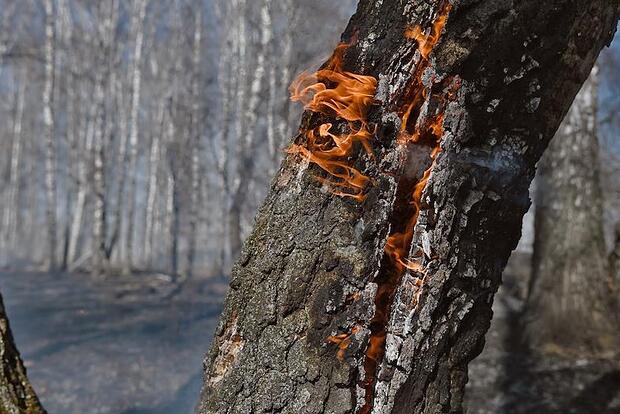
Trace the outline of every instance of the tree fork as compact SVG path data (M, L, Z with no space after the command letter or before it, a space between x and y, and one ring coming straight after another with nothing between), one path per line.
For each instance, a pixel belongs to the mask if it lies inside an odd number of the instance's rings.
M285 159L232 273L231 287L213 345L205 360L205 378L200 413L274 412L307 413L436 413L461 411L468 362L480 353L492 317L491 304L508 257L520 238L521 221L530 204L528 190L536 165L605 43L610 43L620 11L618 0L484 1L361 0L341 40L348 45L341 63L344 71L374 77L378 82L374 102L365 119L372 132L372 156L360 145L347 157L348 167L370 179L359 200L333 194L328 173L294 153ZM413 215L400 195L413 181L421 184L411 235L405 246L404 269L384 297L388 305L378 307L382 272L386 272L386 248L399 225L398 213ZM308 146L308 132L329 122L341 131L348 125L336 116L306 111L294 142L296 148ZM370 351L379 331L384 333L378 354ZM437 30L439 19L447 8L445 28ZM369 373L369 356L377 360Z

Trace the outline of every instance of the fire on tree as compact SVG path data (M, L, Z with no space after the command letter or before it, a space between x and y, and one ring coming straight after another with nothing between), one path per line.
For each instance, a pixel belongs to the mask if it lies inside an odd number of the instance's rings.
M521 219L529 207L528 188L539 159L603 46L611 40L620 7L617 1L494 2L362 0L332 57L315 74L304 74L292 85L293 99L306 105L302 122L235 268L221 322L206 362L206 375L200 412L407 413L461 412L468 363L482 348L491 317L491 306L505 264L520 235Z

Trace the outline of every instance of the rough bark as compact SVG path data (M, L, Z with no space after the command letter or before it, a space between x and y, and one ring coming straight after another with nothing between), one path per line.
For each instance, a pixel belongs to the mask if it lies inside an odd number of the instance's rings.
M528 301L527 329L529 343L535 348L547 350L563 348L576 351L586 351L608 349L615 345L613 315L611 307L613 294L609 283L609 271L604 233L603 195L600 183L600 167L597 128L598 70L596 66L581 90L539 165L535 202L535 232L532 281Z
M368 114L374 158L361 148L349 157L350 163L372 179L362 202L334 195L315 180L321 169L290 154L284 161L232 273L231 287L215 338L205 362L205 381L199 412L204 413L278 412L297 413L426 413L461 412L468 363L481 351L492 314L491 305L505 265L520 236L521 220L529 206L528 190L537 162L589 72L603 45L611 40L620 8L618 1L455 1L440 42L426 60L426 49L404 35L417 25L428 31L447 3L416 0L362 0L342 38L348 46L344 58L344 71L373 76L379 81L374 104ZM386 264L384 249L392 228L402 226L400 213L408 208L402 196L431 164L430 177L423 190L409 257L423 265L423 280L408 271L393 285L386 304L375 305ZM424 103L404 126L407 132L444 107L440 152L433 164L428 144L403 145L399 143L404 107L423 88ZM306 132L326 122L343 123L327 115L305 112L295 144L303 147ZM369 356L368 342L381 330L388 334L375 363ZM386 322L377 327L377 312L386 312Z
M0 295L0 355L2 359L2 368L0 371L0 412L10 414L41 414L45 413L27 377L25 368L14 342L8 319L5 312L3 301Z

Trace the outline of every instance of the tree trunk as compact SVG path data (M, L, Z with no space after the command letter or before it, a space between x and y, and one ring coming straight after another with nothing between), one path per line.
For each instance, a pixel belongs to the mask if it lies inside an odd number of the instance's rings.
M134 48L131 73L132 77L132 95L129 128L129 166L128 170L129 176L129 186L127 194L128 199L126 244L125 259L123 264L125 273L130 273L133 264L134 240L136 213L136 186L138 146L139 131L138 126L139 121L138 116L140 100L142 72L142 57L144 37L144 23L147 0L136 0L134 14L132 21L132 28L134 35Z
M200 412L411 413L461 412L468 363L481 351L492 314L491 307L507 259L519 240L522 217L529 207L528 190L537 163L602 48L611 39L620 10L619 2L558 0L551 3L528 0L517 2L455 2L451 10L449 3L414 0L362 0L343 36L343 42L321 72L298 81L296 98L308 104L300 129L256 219L255 227L233 269L231 285L220 324L208 356Z
M46 211L48 246L48 255L47 259L50 270L55 270L57 266L57 190L56 167L56 152L55 131L53 111L54 69L55 36L54 29L54 22L55 16L52 0L44 0L45 16L45 78L43 90L43 118L45 130L45 144L46 142L45 170Z
M539 164L535 203L535 232L532 281L528 299L527 323L528 341L534 348L545 349L563 347L575 351L604 350L618 344L612 340L614 330L612 304L612 292L608 283L609 273L604 233L603 197L600 182L600 168L597 129L598 71L596 66L578 95L552 143Z
M156 219L155 214L155 209L158 190L158 177L162 136L165 130L166 103L162 100L158 113L157 125L159 125L159 129L153 133L150 151L149 164L149 177L147 191L147 199L145 225L144 256L144 261L148 266L152 266L153 246Z
M25 76L20 78L19 85L17 89L15 100L15 111L12 135L13 140L11 150L9 180L6 199L3 214L3 238L2 242L4 259L6 259L8 254L9 246L14 247L16 240L16 234L18 230L17 220L19 215L19 201L18 197L19 193L22 150L22 126L24 111L24 104L26 84Z
M74 194L74 185L77 179L76 168L78 154L77 149L77 140L75 139L76 125L75 103L76 99L75 88L75 78L72 70L67 70L65 75L66 101L66 122L65 143L68 149L67 157L66 194L65 193L66 213L63 225L61 270L66 271L69 265L68 260L69 248L71 233L71 222ZM71 52L72 41L73 23L69 5L67 0L58 0L58 9L59 21L64 22L59 27L59 36L64 50L59 67L62 68L64 62L69 67L75 67L76 60Z
M200 155L202 152L201 140L202 132L200 128L201 105L200 104L200 78L202 38L202 10L200 7L196 12L194 32L192 60L192 106L190 131L191 137L191 185L189 223L189 229L187 253L187 267L184 273L188 278L192 277L195 263L199 209L200 189L201 185L200 168Z
M41 414L45 413L27 377L26 370L14 342L8 319L5 312L2 296L0 294L0 354L2 357L2 368L0 371L0 413L7 413L34 414Z

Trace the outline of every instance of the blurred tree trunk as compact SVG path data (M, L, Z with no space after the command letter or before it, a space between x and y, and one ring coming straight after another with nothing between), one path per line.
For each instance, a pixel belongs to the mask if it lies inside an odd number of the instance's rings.
M5 202L3 209L2 242L2 254L6 255L10 247L15 246L16 234L19 230L18 221L20 207L19 204L20 177L22 154L22 129L26 83L26 76L20 76L16 92L14 110L14 116L10 162L9 179Z
M92 165L92 155L94 142L96 117L97 117L97 107L96 102L92 97L95 93L96 85L91 92L84 90L82 99L86 102L90 102L87 112L84 131L81 135L84 137L80 140L84 142L78 157L77 176L77 194L72 218L68 250L68 258L69 270L72 270L81 261L78 256L80 243L79 243L84 225L84 219L87 201L90 191L89 184L89 166ZM82 254L88 255L90 253L82 251Z
M120 74L114 77L114 86L118 124L118 131L119 139L118 150L116 160L117 169L116 190L116 203L113 212L113 226L111 230L111 236L108 245L108 254L110 257L115 250L116 255L122 262L125 253L123 243L125 240L123 237L123 215L126 198L125 194L126 180L129 160L127 153L127 144L128 140L127 133L127 113L126 101L123 90L123 82L124 76Z
M113 48L115 36L115 32L118 16L118 2L113 0L99 4L100 26L98 30L102 41L99 53L100 59L96 75L96 81L94 101L97 106L97 113L95 122L93 184L95 199L93 214L93 257L92 272L94 276L99 276L108 270L108 250L106 245L107 237L107 213L105 167L106 142L111 140L112 135L111 105L107 105L105 93L106 88L110 94L116 88L111 79L111 74L113 70Z
M260 43L256 59L256 65L251 75L249 92L245 90L245 85L250 59L246 43L244 25L240 25L238 39L239 44L240 66L237 94L237 106L243 110L237 115L236 129L238 140L236 147L237 178L232 186L228 216L229 246L231 258L236 261L242 246L243 238L241 223L243 208L247 200L251 180L253 179L256 163L257 122L259 106L266 73L266 62L268 50L272 37L271 0L263 0L260 9ZM245 5L244 0L240 0L240 10L244 10Z
M147 191L147 197L145 223L144 260L148 266L152 266L153 250L153 246L156 223L155 210L158 191L158 177L160 158L162 136L165 132L166 100L161 100L156 122L159 127L153 134L151 144L149 160L149 177Z
M283 163L233 271L230 289L211 350L205 360L205 380L199 413L284 412L327 413L461 413L468 362L480 353L492 315L491 306L508 258L520 238L521 219L529 207L528 190L539 159L606 42L610 42L620 12L618 2L560 0L550 4L533 0L514 2L455 2L440 43L433 49L449 10L448 3L416 0L362 0L342 37L347 46L341 71L373 76L379 82L374 101L367 115L374 157L359 147L343 160L370 178L362 201L336 196L317 183L316 176L326 177L317 166L290 154ZM416 211L411 244L403 251L412 270L396 274L394 261L383 252L387 242L405 225L402 212ZM332 114L306 112L294 144L306 149L306 134L328 123L348 128ZM418 196L419 211L411 205L410 192ZM418 132L421 140L410 142Z
M71 226L76 183L77 179L77 160L79 156L78 147L78 141L76 138L76 107L75 78L73 74L74 70L65 70L66 106L66 125L65 142L68 149L67 160L67 172L65 201L66 203L66 216L64 224L61 269L64 271L68 269L69 264L68 260L71 235ZM59 66L63 68L73 68L77 65L75 55L71 49L72 45L73 21L69 5L67 0L60 0L58 3L58 9L59 21L63 22L59 27L59 37L62 43L63 52L59 60Z
M136 214L136 192L138 145L139 133L139 109L141 89L142 69L142 60L144 37L144 22L147 4L147 0L135 0L132 21L132 37L134 40L134 47L132 59L132 64L130 72L131 76L131 89L132 93L129 128L129 159L128 163L129 185L127 195L128 208L127 209L127 230L125 248L125 257L123 265L123 271L130 274L133 264L133 253L135 248L133 240L134 238Z
M5 413L34 414L42 414L46 412L41 405L27 377L26 370L14 342L8 318L5 312L2 296L0 294L0 354L2 357L2 368L0 371L0 412Z
M199 206L201 181L200 166L200 156L202 153L202 146L201 139L202 133L200 119L201 115L200 92L201 85L200 81L201 67L202 27L202 9L200 8L196 11L194 31L192 61L191 97L192 101L191 122L190 130L191 138L191 185L189 223L189 229L187 253L187 270L184 272L187 277L192 277L195 264L197 237L197 233L199 218Z
M528 340L533 347L541 349L552 347L581 351L595 349L609 349L617 344L612 341L614 329L612 308L612 294L609 283L609 270L604 233L603 196L600 183L600 168L597 129L598 69L596 66L578 95L552 143L539 164L535 201L535 231L532 278L527 307L527 322Z
M56 270L57 266L57 170L56 165L57 161L53 107L55 47L55 34L54 23L56 17L52 0L44 0L45 20L45 77L43 89L43 116L46 148L45 153L45 176L46 212L48 247L47 258L50 270Z

